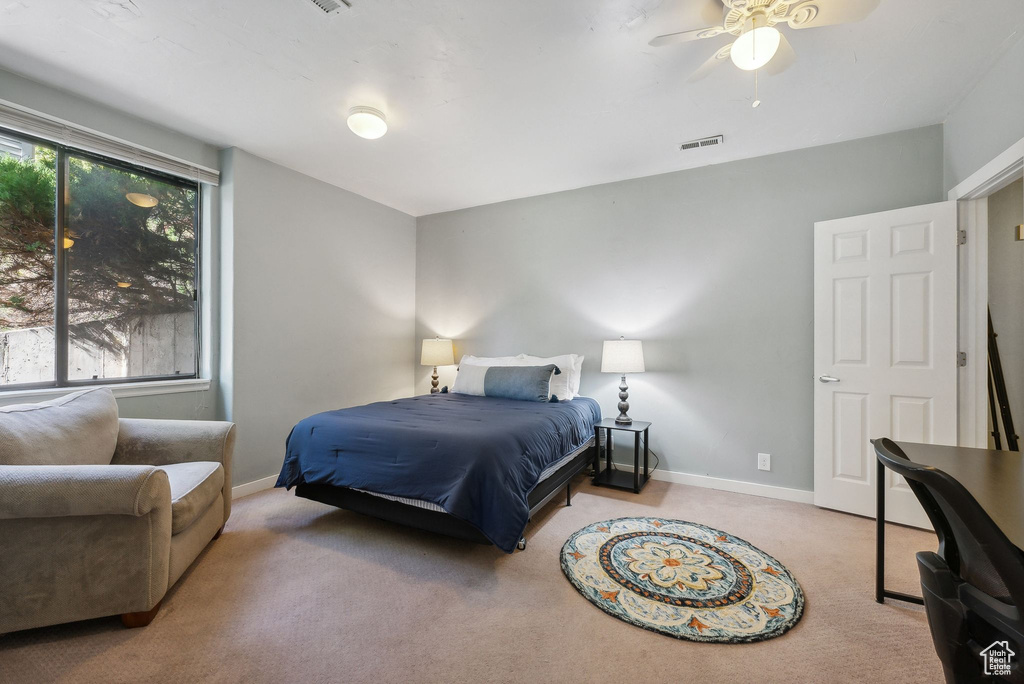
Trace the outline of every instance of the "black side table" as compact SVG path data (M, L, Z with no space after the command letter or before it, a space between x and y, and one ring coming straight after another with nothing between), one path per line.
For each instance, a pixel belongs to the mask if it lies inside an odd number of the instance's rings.
M596 442L593 484L631 491L637 494L650 478L648 472L649 446L648 432L651 422L634 421L630 424L621 424L609 417L594 425ZM619 430L634 433L634 467L632 473L612 469L613 446L612 430ZM600 470L601 445L601 433L603 429L606 437L604 451L606 465L604 471ZM640 450L641 432L643 436L643 468L641 473L640 462Z

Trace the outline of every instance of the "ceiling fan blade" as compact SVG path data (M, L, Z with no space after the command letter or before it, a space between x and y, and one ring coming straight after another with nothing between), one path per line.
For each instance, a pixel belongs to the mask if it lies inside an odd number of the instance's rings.
M793 3L783 20L789 23L792 28L797 29L810 28L862 21L878 7L880 0L808 0L804 2Z
M729 43L717 51L687 79L688 83L696 82L708 76L715 67L729 59L732 43Z
M671 44L709 38L719 35L726 32L725 27L717 26L657 36L649 42L649 46L656 47Z
M769 75L778 75L790 67L796 61L796 54L784 33L780 33L780 44L776 53L773 57L761 70Z

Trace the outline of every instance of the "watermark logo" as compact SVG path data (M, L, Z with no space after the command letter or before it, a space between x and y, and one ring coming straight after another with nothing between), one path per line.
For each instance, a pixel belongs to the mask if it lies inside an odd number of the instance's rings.
M1007 641L995 641L980 653L983 659L984 665L984 674L990 676L1005 676L1011 674L1011 664L1016 653L1011 650Z

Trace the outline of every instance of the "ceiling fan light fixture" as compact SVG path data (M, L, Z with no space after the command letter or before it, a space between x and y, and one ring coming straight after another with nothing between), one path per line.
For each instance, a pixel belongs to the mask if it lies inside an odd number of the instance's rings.
M349 112L347 120L348 125L352 132L363 138L372 140L380 138L387 132L388 128L385 116L381 111L373 108L360 106L352 108Z
M740 69L750 71L759 69L768 63L775 55L779 48L781 41L781 35L778 29L772 26L758 25L756 16L750 23L750 27L745 29L732 45L730 55L733 62Z

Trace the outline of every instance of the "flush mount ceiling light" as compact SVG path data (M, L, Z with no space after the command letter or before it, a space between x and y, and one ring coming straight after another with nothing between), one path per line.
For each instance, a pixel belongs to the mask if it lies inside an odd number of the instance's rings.
M350 129L357 135L366 139L377 139L383 136L388 130L385 115L380 111L373 108L360 106L352 108L349 112L347 122Z
M127 193L126 198L128 201L137 206L144 208L152 208L158 204L158 199L148 194L142 193Z

